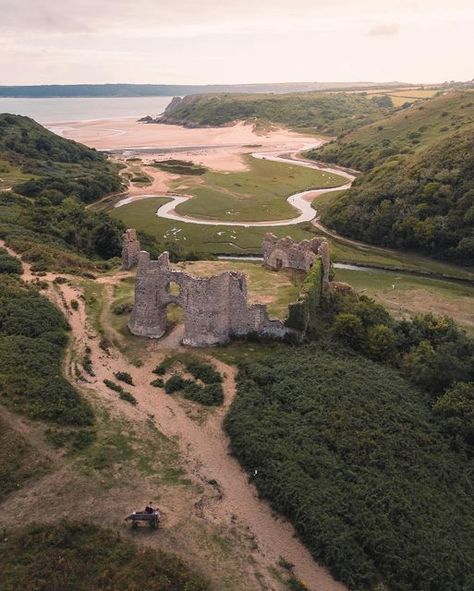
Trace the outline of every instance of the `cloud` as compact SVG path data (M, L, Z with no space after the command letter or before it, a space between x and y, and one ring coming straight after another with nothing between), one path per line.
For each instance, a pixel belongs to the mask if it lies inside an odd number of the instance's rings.
M369 36L386 36L386 37L390 36L394 36L398 34L400 30L400 25L396 23L387 24L381 23L375 25L370 28L367 34Z

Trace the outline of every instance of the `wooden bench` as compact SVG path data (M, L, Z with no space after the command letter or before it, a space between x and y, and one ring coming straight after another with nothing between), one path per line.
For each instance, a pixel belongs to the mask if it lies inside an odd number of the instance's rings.
M154 511L153 513L141 512L134 512L125 519L132 521L132 528L137 528L140 522L149 523L150 527L154 529L158 528L159 523L160 519L159 511Z

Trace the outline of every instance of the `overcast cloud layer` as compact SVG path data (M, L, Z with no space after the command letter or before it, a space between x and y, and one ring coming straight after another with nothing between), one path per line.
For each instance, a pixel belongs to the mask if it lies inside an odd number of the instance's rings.
M389 3L368 0L204 0L0 0L0 84L90 83L115 82L184 83L288 82L293 81L390 81L424 82L474 78L474 2L465 0L393 0Z

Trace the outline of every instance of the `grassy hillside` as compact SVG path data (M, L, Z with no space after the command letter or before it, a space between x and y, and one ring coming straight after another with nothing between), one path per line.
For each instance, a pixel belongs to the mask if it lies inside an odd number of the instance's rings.
M161 122L181 124L187 126L218 126L231 124L237 121L248 121L259 124L276 124L299 130L309 131L329 135L336 135L368 123L379 118L391 110L391 100L386 97L371 98L363 94L325 93L274 94L242 95L234 94L218 95L191 95L180 99L174 99L165 112Z
M2 591L14 591L21 589L44 591L78 591L107 590L134 591L138 589L145 591L205 591L208 587L177 558L161 551L139 548L129 540L123 540L116 533L84 523L62 523L58 525L32 526L17 532L11 532L2 542L0 556L0 570L2 574Z
M120 189L121 183L116 166L109 163L105 156L85 146L55 135L29 118L4 114L0 118L0 189L5 189L0 194L0 236L40 270L47 268L55 268L64 272L76 269L93 269L100 260L120 255L120 235L124 227L104 214L98 214L85 209L83 204Z
M466 127L432 144L415 154L389 158L370 172L360 176L354 184L352 189L333 202L323 218L325 222L342 234L371 243L403 249L417 250L430 255L472 265L474 258L474 138L473 127Z
M474 92L451 92L423 101L417 102L409 108L400 110L372 123L340 136L337 140L326 145L319 149L308 152L308 156L314 159L343 165L362 171L368 171L386 159L399 154L413 154L434 142L440 141L460 129L474 124Z
M468 591L474 583L474 507L472 493L472 459L451 448L433 411L431 401L392 370L338 349L313 345L293 349L283 348L261 359L247 362L241 366L238 378L238 393L226 421L234 453L250 473L259 470L254 480L261 494L270 500L275 509L287 515L316 559L328 565L335 576L347 583L353 591L382 589L381 582L394 591Z
M78 143L59 137L27 117L5 114L0 114L0 161L6 161L15 166L25 175L32 177L33 181L23 183L16 189L22 194L35 197L46 189L58 191L66 196L74 195L84 202L90 202L106 194L120 189L121 184L115 167L108 163L106 156Z

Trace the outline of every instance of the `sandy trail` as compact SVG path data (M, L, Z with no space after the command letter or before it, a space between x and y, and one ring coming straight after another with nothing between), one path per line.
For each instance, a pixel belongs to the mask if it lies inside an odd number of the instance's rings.
M306 584L311 591L344 591L346 587L332 578L327 569L315 563L309 552L296 537L293 526L285 519L275 516L267 503L258 498L255 486L249 482L246 474L239 464L229 453L229 440L223 429L223 420L236 392L235 369L214 358L209 359L224 376L225 401L223 406L209 413L204 423L197 423L188 416L179 399L150 386L150 382L153 378L152 370L170 350L175 350L180 338L180 326L163 340L151 342L146 352L143 367L135 368L118 350L113 349L108 356L99 346L99 339L88 322L81 289L74 284L75 278L69 276L70 282L49 288L47 295L66 315L71 326L74 351L83 351L86 346L90 347L92 363L96 376L88 384L104 399L133 421L152 417L158 429L167 436L177 438L191 479L206 483L215 480L220 494L199 508L203 518L215 523L230 527L237 523L254 537L258 547L255 557L265 573L283 557L295 565L294 574ZM129 388L140 403L135 407L122 401L103 384L104 378L113 379L113 373L119 371L130 371L136 386ZM23 261L23 280L32 281L36 279L30 265ZM111 286L125 276L122 272L116 276L99 278L101 283ZM68 305L72 298L79 302L79 309L73 312ZM71 377L71 358L69 354L66 359L66 374ZM51 283L58 274L48 273L43 279ZM274 589L275 581L269 578L268 582ZM12 249L7 248L11 255L16 256ZM0 247L5 245L0 239Z

